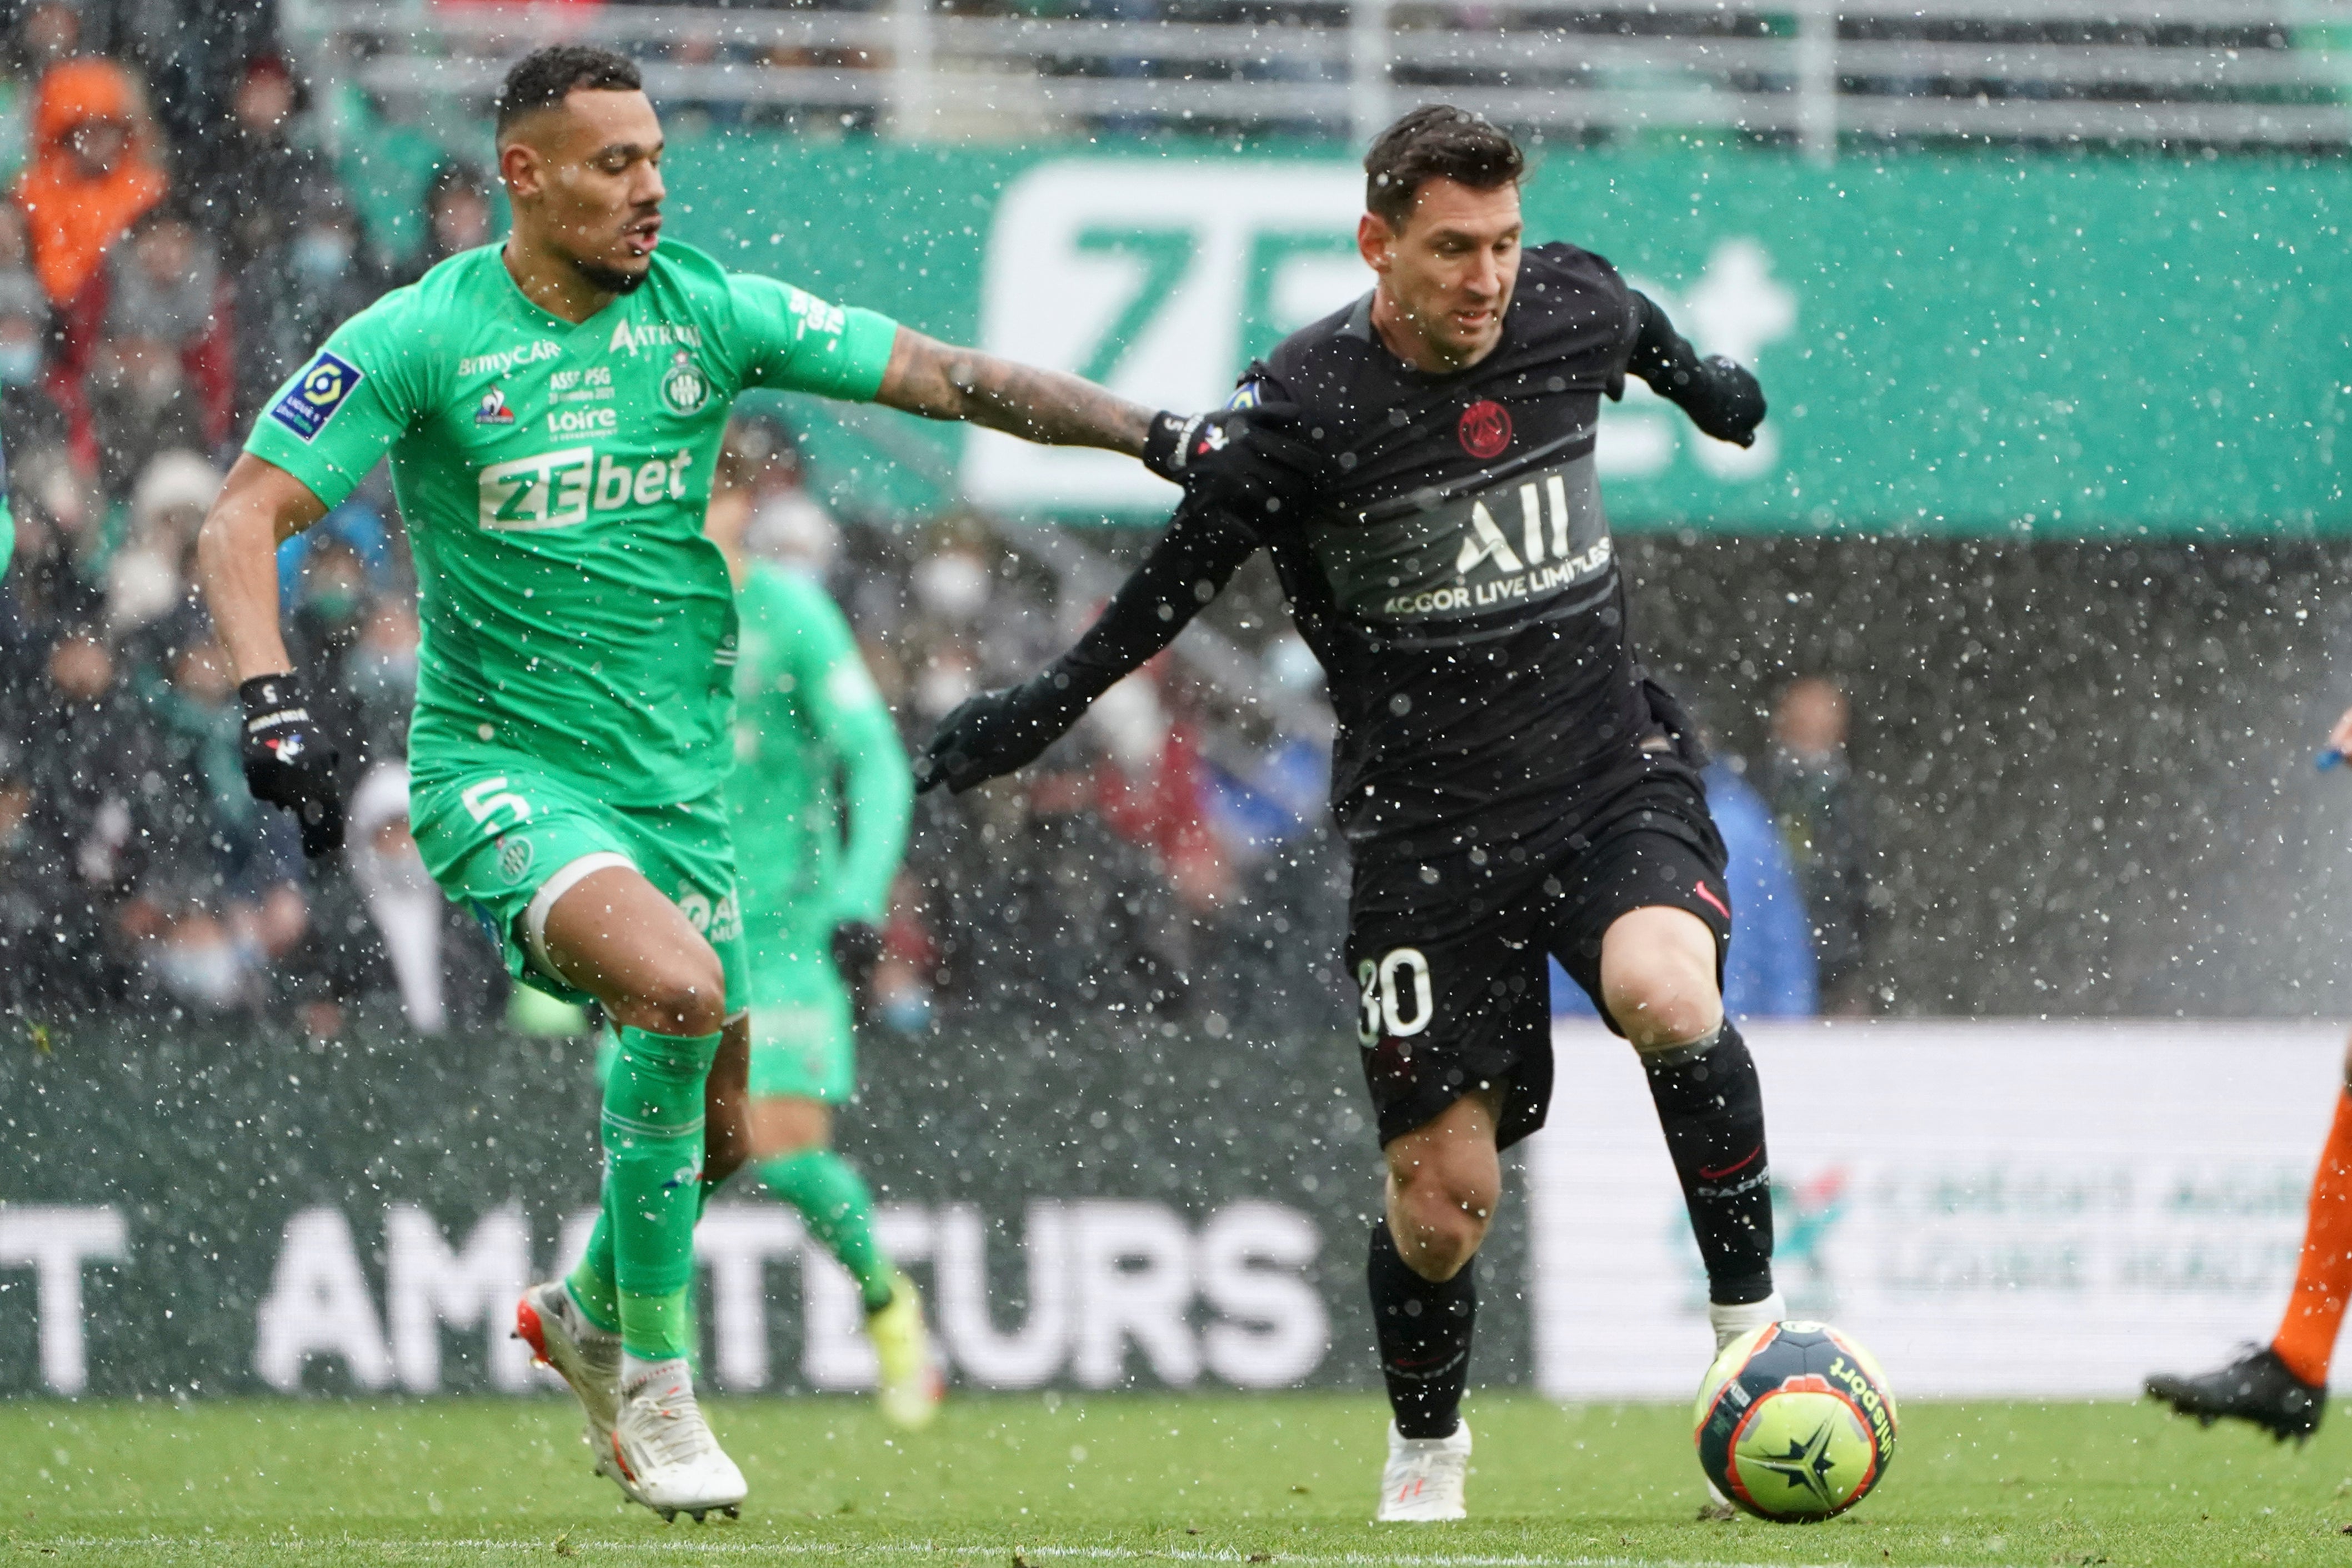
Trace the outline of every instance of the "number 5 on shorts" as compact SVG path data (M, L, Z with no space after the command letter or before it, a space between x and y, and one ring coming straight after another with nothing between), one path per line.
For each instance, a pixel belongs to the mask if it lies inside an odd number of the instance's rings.
M529 801L520 794L508 789L509 780L504 775L476 782L461 791L461 800L469 813L485 832L493 835L530 821L534 814ZM512 812L512 818L503 828L494 825L491 819L501 810Z
M1367 1048L1375 1044L1385 1035L1410 1037L1426 1029L1433 1010L1433 995L1429 963L1418 948L1402 947L1391 950L1376 963L1369 958L1360 961L1357 974L1361 991L1359 1041ZM1412 977L1412 1007L1411 1016L1404 1016L1400 1006L1400 974L1409 970Z

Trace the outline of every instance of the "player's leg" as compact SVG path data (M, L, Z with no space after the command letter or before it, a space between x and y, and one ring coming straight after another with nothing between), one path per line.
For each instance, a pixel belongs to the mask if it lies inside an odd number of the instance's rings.
M612 1439L615 1478L635 1499L667 1514L734 1509L745 1495L741 1473L719 1448L699 1414L688 1365L693 1232L704 1199L706 1103L726 1020L726 978L718 953L682 909L633 866L599 866L531 914L530 943L551 973L597 998L614 1025L619 1050L605 1077L602 1128L605 1156L604 1211L588 1255L569 1283L583 1304L602 1283L601 1254L609 1244L614 1305L624 1352Z
M1719 940L1706 922L1684 908L1654 904L1631 910L1611 920L1601 939L1599 967L1601 1004L1640 1056L1708 1276L1711 1320L1718 1348L1738 1334L1782 1315L1771 1272L1773 1228L1760 1082L1751 1053L1723 1009L1717 983Z
M800 1212L812 1236L841 1262L858 1287L879 1369L878 1401L891 1422L907 1428L922 1428L934 1417L944 1386L916 1289L884 1251L876 1234L870 1189L856 1169L831 1148L832 1104L808 1096L755 1094L751 1110L751 1137L761 1176L772 1191Z
M881 1375L877 1394L887 1417L903 1427L920 1427L934 1416L944 1386L915 1290L885 1252L876 1234L871 1192L859 1172L832 1148L834 1107L851 1099L856 1077L853 1004L828 953L830 921L798 918L792 913L762 911L752 915L747 936L752 988L750 1137L760 1175L772 1192L799 1210L812 1236L841 1262L859 1289Z
M2315 1173L2306 1214L2306 1227L2290 1299L2277 1332L2270 1344L2251 1346L2223 1367L2198 1375L2155 1375L2146 1384L2147 1393L2208 1425L2222 1417L2245 1420L2282 1438L2307 1439L2317 1428L2324 1412L2328 1369L2352 1287L2352 1046L2347 1046L2342 1083L2335 1096L2334 1119Z
M1506 900L1433 902L1413 866L1397 887L1384 889L1379 873L1360 868L1347 955L1360 989L1359 1038L1387 1165L1383 1216L1371 1228L1366 1274L1381 1364L1392 1412L1378 1518L1385 1522L1462 1519L1472 1436L1460 1410L1475 1339L1476 1302L1473 1260L1495 1218L1501 1193L1499 1150L1541 1124L1550 1084L1549 1020L1532 915Z

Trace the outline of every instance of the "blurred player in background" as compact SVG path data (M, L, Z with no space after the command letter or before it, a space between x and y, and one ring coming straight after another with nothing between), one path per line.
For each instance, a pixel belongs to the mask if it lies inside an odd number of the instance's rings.
M2330 1130L2313 1178L2305 1236L2289 1301L2277 1332L2268 1344L2250 1345L2235 1359L2212 1372L2191 1375L2157 1374L2146 1382L2147 1394L2210 1426L2220 1417L2247 1421L2282 1439L2305 1440L2318 1429L2324 1412L2328 1372L2352 1288L2352 1044L2348 1044ZM2331 731L2323 758L2352 758L2352 710L2347 710Z
M1661 312L1599 256L1558 242L1521 250L1520 149L1482 118L1429 106L1384 131L1367 156L1367 208L1356 237L1376 287L1349 308L1295 334L1245 373L1231 421L1189 436L1258 482L1238 507L1186 497L1160 542L1076 647L1023 685L973 698L945 718L919 765L925 781L963 789L1032 760L1114 683L1167 645L1255 549L1268 549L1300 632L1325 667L1338 719L1331 802L1353 863L1347 964L1360 993L1359 1042L1387 1166L1386 1215L1371 1229L1367 1282L1393 1413L1378 1518L1403 1521L1463 1518L1471 1438L1461 1416L1476 1306L1471 1267L1502 1194L1498 1153L1543 1124L1553 1080L1545 961L1553 954L1641 1057L1707 1270L1717 1344L1781 1315L1771 1271L1772 1229L1762 1105L1756 1065L1719 998L1730 920L1723 845L1705 802L1696 740L1675 702L1639 665L1594 468L1599 406L1636 373L1712 437L1748 445L1766 410L1754 377L1727 360L1702 361Z
M880 1372L880 1405L895 1424L919 1428L934 1415L942 1386L914 1284L894 1267L875 1238L872 1196L858 1172L831 1150L833 1109L852 1098L856 1078L855 992L861 992L880 953L890 884L904 854L914 798L910 772L887 708L863 662L849 625L821 584L821 542L800 536L830 522L810 507L757 511L739 446L726 453L706 524L736 583L742 639L736 671L736 765L727 789L751 967L750 1154L768 1189L793 1207L857 1283Z
M1213 454L1189 459L1169 432L1184 426L1076 379L945 346L867 310L845 309L661 238L663 131L633 62L611 51L568 44L534 50L505 77L495 116L498 167L514 217L503 243L459 253L346 322L269 402L199 538L205 591L242 686L244 768L254 795L297 814L307 854L331 853L343 836L333 742L310 714L279 630L277 547L344 498L387 455L418 570L423 644L409 748L413 833L442 889L478 912L515 976L572 1000L596 999L619 1033L603 1103L603 1211L585 1255L568 1279L534 1287L518 1306L518 1330L581 1398L597 1465L633 1499L669 1516L735 1508L745 1484L700 1414L687 1358L693 1229L708 1193L747 1159L748 980L727 800L740 623L725 562L702 528L731 401L748 386L795 390L1136 455L1206 498L1224 470Z

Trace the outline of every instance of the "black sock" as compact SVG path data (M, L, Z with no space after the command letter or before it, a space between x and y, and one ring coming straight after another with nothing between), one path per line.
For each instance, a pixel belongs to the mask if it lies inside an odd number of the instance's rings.
M1760 1301L1771 1293L1773 1224L1759 1082L1752 1055L1727 1019L1710 1040L1642 1055L1649 1083L1709 1280L1711 1300L1719 1305Z
M1400 1434L1410 1438L1442 1438L1453 1434L1459 1423L1459 1406L1465 1386L1475 1321L1474 1260L1449 1281L1433 1283L1413 1272L1402 1260L1384 1218L1373 1224L1367 1275L1381 1367Z

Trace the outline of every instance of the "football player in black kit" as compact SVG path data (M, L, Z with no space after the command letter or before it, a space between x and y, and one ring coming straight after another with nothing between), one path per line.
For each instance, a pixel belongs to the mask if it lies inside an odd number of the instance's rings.
M917 766L922 783L961 790L1031 761L1111 685L1165 646L1255 549L1268 549L1301 634L1324 664L1338 719L1331 802L1353 863L1347 965L1358 996L1360 1052L1388 1168L1385 1217L1371 1231L1368 1281L1393 1417L1380 1519L1460 1519L1471 1438L1459 1413L1475 1315L1471 1267L1500 1198L1499 1151L1542 1125L1553 1081L1545 957L1554 955L1641 1056L1705 1260L1718 1343L1781 1315L1770 1270L1772 1228L1758 1071L1720 1002L1721 963L1730 931L1723 848L1702 794L1696 742L1675 702L1639 665L1593 465L1599 405L1637 374L1714 438L1748 444L1766 409L1754 377L1727 360L1703 360L1602 258L1562 242L1521 248L1521 152L1503 131L1460 110L1428 106L1398 120L1371 147L1359 246L1377 282L1368 296L1291 337L1247 371L1228 410L1183 421L1164 415L1146 460L1189 488L1167 531L1077 645L1023 685L974 697L945 718Z

